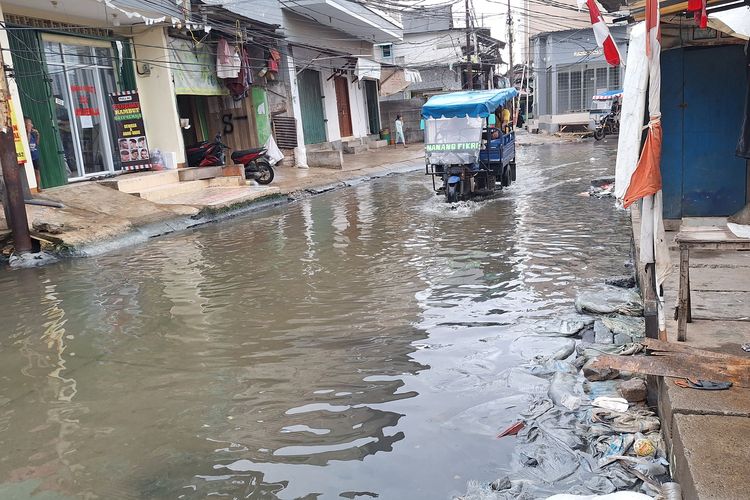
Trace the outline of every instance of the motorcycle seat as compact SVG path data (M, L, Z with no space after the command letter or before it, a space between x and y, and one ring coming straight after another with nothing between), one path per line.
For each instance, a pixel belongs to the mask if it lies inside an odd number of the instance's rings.
M246 155L259 153L265 150L266 149L262 147L260 148L252 148L243 150L235 151L231 154L231 158L241 157Z

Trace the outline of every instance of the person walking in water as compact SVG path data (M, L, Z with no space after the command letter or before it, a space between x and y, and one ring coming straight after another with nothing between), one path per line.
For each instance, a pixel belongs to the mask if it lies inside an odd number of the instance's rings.
M37 129L35 129L31 118L25 116L25 127L27 133L29 148L33 167L35 174L38 193L42 191L41 184L40 169L41 171L41 162L39 146L40 140L40 135Z
M401 143L406 147L407 147L404 134L403 127L403 123L401 115L397 115L395 122L395 128L396 136L395 143L397 144Z

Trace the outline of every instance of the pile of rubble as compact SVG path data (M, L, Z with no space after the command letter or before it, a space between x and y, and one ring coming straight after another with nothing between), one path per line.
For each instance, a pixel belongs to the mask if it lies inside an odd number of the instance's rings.
M679 498L679 486L671 482L659 417L646 405L647 390L645 380L633 374L595 366L594 360L601 355L632 355L644 351L645 329L642 301L630 277L612 279L605 284L579 294L574 303L579 316L549 321L539 327L538 333L556 337L548 339L555 352L530 359L524 368L527 373L544 381L547 393L537 393L533 401L514 424L498 433L498 438L515 440L512 460L500 478L491 483L470 483L463 500L494 499L536 499L564 493L560 498L605 498L616 492L629 492L627 498Z

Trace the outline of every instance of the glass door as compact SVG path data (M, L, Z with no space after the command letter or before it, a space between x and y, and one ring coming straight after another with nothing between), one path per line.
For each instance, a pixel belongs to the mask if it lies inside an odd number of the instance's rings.
M111 131L108 94L117 90L113 64L114 58L111 47L86 45L90 41L67 38L63 40L51 39L44 42L46 60L50 71L51 85L55 103L57 124L70 180L114 171L113 141Z

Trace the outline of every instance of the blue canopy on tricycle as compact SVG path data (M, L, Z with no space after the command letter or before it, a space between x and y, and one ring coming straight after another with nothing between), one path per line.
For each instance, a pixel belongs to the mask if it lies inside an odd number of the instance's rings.
M516 88L504 88L504 89L469 91L464 91L432 96L422 107L422 117L426 119L433 118L442 118L475 117L484 118L495 112L497 108L502 106L518 94Z
M617 90L611 90L600 93L593 96L593 100L599 101L603 101L612 100L617 97L622 97L623 93L622 88Z

